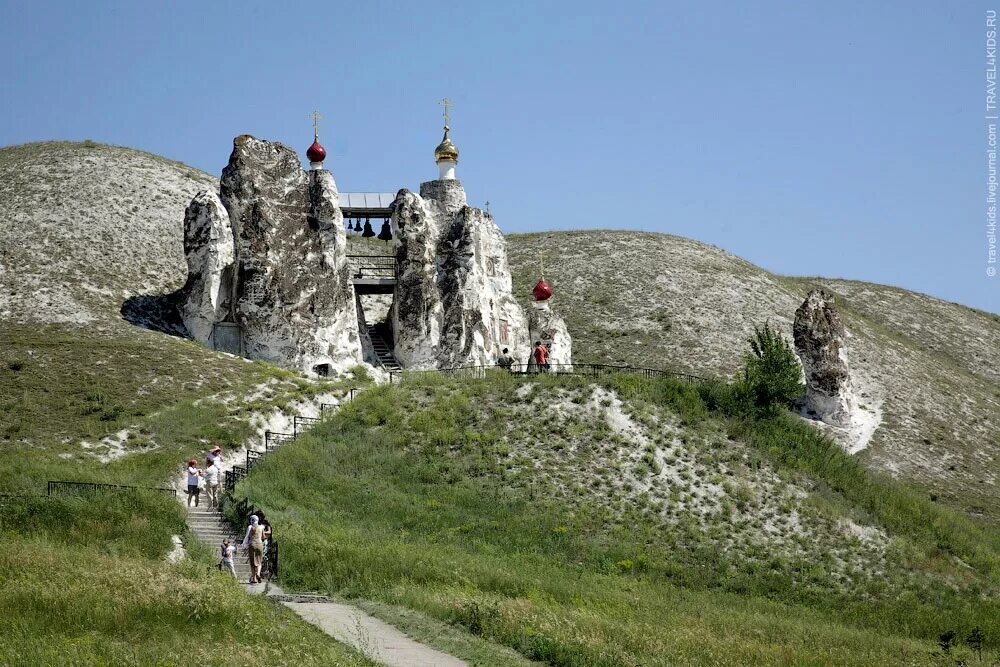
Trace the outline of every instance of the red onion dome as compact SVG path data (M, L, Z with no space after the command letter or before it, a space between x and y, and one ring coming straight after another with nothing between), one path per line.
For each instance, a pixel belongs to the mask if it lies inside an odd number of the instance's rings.
M553 291L550 285L542 278L534 287L532 291L533 296L536 301L544 301L552 297Z
M316 163L321 162L326 158L327 154L325 149L318 141L314 141L305 153L310 162Z

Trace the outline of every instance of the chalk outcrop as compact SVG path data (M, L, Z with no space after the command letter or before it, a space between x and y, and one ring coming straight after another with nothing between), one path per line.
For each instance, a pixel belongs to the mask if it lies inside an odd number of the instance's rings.
M511 275L507 259L506 241L492 217L480 209L467 206L465 194L458 180L441 180L422 184L420 196L404 189L397 197L392 218L398 274L391 317L395 339L395 355L403 366L409 368L442 368L470 365L493 365L504 346L517 358L526 358L529 352L528 327L523 310L513 297Z
M553 311L549 301L540 301L532 304L528 311L529 333L532 347L537 340L542 342L550 349L549 362L554 371L565 371L572 370L572 339L563 318Z
M210 345L216 325L225 322L226 350L325 375L366 361L375 365L386 363L375 352L375 342L369 337L363 301L356 293L347 259L347 242L337 188L331 173L315 161L307 174L292 148L245 135L235 138L233 152L220 180L220 193L201 192L187 209L185 251L189 267L188 283L181 295L181 309L187 330L195 338ZM419 194L401 189L392 206L391 223L397 272L386 327L380 327L380 338L391 329L396 360L405 368L427 369L494 365L505 346L516 360L528 360L531 352L528 317L514 298L505 238L489 213L467 205L464 189L457 179L423 182ZM545 307L533 316L538 337L553 342L553 363L569 364L572 346L564 322Z
M185 212L184 229L184 247L188 268L187 282L181 291L180 312L183 323L192 337L201 341L208 341L212 335L214 323L227 320L230 311L233 262L235 258L234 241L228 213L215 191L202 191L195 195Z
M805 373L807 408L823 421L834 426L848 426L851 422L854 409L850 373L846 351L846 331L836 310L833 297L823 290L813 289L796 311L793 326L794 344Z
M291 147L245 135L236 138L230 160L222 175L219 199L227 212L235 251L231 264L231 319L241 327L243 352L248 358L262 359L307 371L332 371L345 369L362 361L355 297L346 260L346 240L337 189L330 171L319 169L306 173ZM187 293L181 310L192 313L187 331L195 338L207 343L203 323L208 310L194 301L195 295L203 302L203 296ZM192 244L185 246L190 275L207 271L203 259L212 253L192 235ZM220 294L226 290L226 280L220 278Z

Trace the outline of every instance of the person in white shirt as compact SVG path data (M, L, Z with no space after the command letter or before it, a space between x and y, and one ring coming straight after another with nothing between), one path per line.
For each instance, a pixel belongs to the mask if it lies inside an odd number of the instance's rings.
M187 483L188 495L187 504L190 508L193 499L196 508L199 503L199 496L200 490L199 485L202 472L197 466L197 459L192 459L188 462L187 475Z
M236 546L231 544L229 538L223 541L221 548L221 566L229 570L233 577L237 577L234 564L234 555L236 552Z
M203 473L210 509L218 509L218 499L220 487L220 470L218 464L218 459L209 459L208 464Z

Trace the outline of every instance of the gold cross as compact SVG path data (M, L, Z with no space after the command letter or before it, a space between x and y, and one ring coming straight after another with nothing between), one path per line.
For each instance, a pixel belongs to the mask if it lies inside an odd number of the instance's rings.
M443 115L445 122L445 126L447 127L449 123L450 118L449 114L449 110L454 104L446 97L439 103L444 107L444 111Z
M314 111L311 115L313 121L314 131L314 140L318 140L319 128L319 121L323 118L318 111Z

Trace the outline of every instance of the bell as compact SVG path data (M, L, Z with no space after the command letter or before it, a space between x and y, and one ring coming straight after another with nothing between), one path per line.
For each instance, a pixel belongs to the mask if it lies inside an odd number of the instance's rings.
M374 237L375 233L372 228L369 220L366 220L362 234L362 238L367 238Z
M348 231L352 231L352 226L351 221L348 217L347 219L345 219L346 230Z
M361 232L362 230L361 226L360 219L356 219L355 222L354 231L357 232Z
M382 225L381 229L377 237L379 239L387 242L391 240L392 238L391 228L388 220L385 220Z

